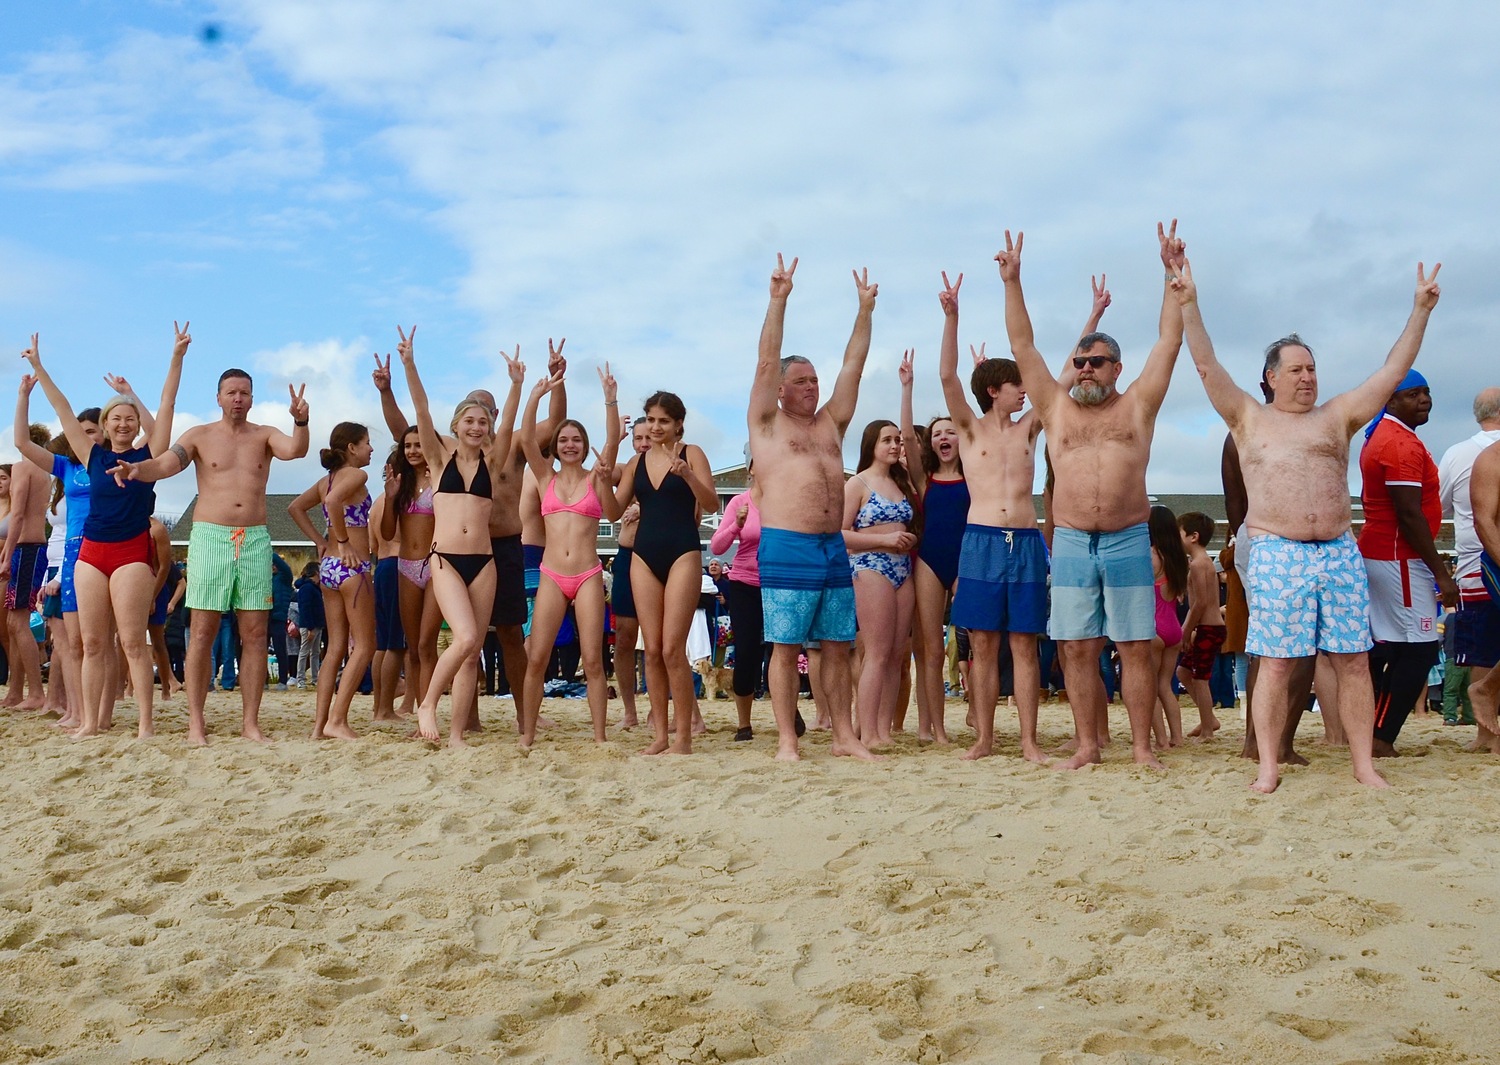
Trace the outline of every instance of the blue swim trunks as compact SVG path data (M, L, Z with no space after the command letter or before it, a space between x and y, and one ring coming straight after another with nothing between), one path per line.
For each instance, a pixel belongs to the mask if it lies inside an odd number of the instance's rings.
M1148 527L1144 522L1113 532L1087 532L1059 527L1054 532L1052 566L1052 607L1049 630L1053 640L1086 640L1105 636L1116 642L1148 641L1155 637L1155 593Z
M1347 532L1331 541L1296 541L1273 535L1252 537L1249 552L1249 624L1245 650L1251 655L1282 659L1307 657L1321 651L1346 654L1363 653L1372 646L1369 630L1369 586L1365 567L1353 536Z
M541 546L523 544L524 574L524 585L526 594L528 598L534 599L540 583L540 567L545 548Z
M995 527L970 523L965 527L957 570L958 582L952 609L952 622L955 626L987 632L1044 633L1047 628L1047 552L1039 529Z
M851 564L841 533L809 533L763 528L758 548L765 640L770 643L800 645L809 640L853 642L857 630Z
M384 651L399 651L407 649L400 612L398 560L395 556L376 560L373 577L376 619L376 649Z

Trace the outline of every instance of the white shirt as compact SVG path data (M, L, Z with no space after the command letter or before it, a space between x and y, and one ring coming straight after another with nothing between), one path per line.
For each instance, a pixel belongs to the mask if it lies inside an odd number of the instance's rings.
M1493 443L1500 442L1500 430L1482 430L1471 437L1449 448L1439 462L1440 496L1443 515L1454 521L1458 576L1460 586L1468 598L1473 591L1483 589L1477 578L1479 557L1483 549L1475 530L1470 495L1470 478L1473 465L1480 453Z

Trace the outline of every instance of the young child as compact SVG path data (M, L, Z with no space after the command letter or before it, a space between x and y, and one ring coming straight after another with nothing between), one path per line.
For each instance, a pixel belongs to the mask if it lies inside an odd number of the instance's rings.
M1197 704L1200 724L1188 734L1203 742L1212 739L1220 724L1214 713L1210 682L1215 658L1228 633L1219 601L1219 584L1213 561L1206 550L1215 533L1215 520L1200 512L1190 512L1180 516L1177 520L1189 563L1188 586L1189 610L1183 624L1183 640L1178 678Z
M1189 563L1174 516L1168 508L1157 505L1151 507L1148 521L1156 596L1156 636L1152 644L1157 684L1157 706L1153 712L1153 725L1158 749L1179 746L1183 740L1180 705L1172 687L1172 678L1184 630L1177 616L1177 602L1188 589Z

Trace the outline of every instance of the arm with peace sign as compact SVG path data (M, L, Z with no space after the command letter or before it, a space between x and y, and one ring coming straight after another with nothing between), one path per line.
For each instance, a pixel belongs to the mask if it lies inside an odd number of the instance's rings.
M852 419L857 402L859 384L871 344L873 328L873 312L878 294L878 284L868 282L868 268L852 271L858 300L858 308L852 334L846 346L843 362L832 393L824 408L833 419L841 437Z
M554 469L552 459L543 454L536 417L541 398L551 392L561 384L561 377L548 376L539 378L528 397L521 419L518 435L521 449L531 470L539 485L544 486Z
M275 459L294 460L305 456L309 449L309 406L305 398L306 382L298 386L288 385L290 399L289 410L293 420L293 433L289 436L273 427L270 431L268 441L270 452Z
M147 437L147 445L153 456L164 454L171 442L171 433L175 410L175 403L180 383L184 358L192 339L188 331L190 323L185 320L180 327L174 320L174 346L153 425L146 424L149 417L142 403L137 402L136 407Z
M795 257L787 267L781 253L777 253L777 265L770 278L770 301L759 339L758 358L748 405L748 422L752 430L774 418L778 409L778 395L782 375L781 366L783 335L787 302L793 287L793 277L799 260Z
M603 518L611 522L618 522L624 513L615 492L615 453L606 445L605 450L592 449L596 460L591 471L596 493L600 501Z
M606 433L605 445L600 453L606 457L612 470L617 460L618 450L623 434L623 429L620 419L616 416L618 411L618 384L610 370L607 360L602 368L598 371L604 398Z
M31 373L27 376L34 379L34 383L39 383L58 416L65 435L80 463L87 465L94 443L77 420L71 405L42 364L39 353L39 333L30 336L30 346L20 355L30 365ZM15 424L18 439L26 433L28 421L19 417ZM23 377L22 392L29 397L31 386Z
M549 353L546 376L558 378L559 383L549 394L547 417L538 424L539 438L550 439L552 433L561 422L567 418L567 404L566 381L567 360L562 354L566 341L565 337L558 341L555 348L551 337L547 340Z
M440 470L446 463L453 448L446 447L432 420L427 394L415 364L413 339L415 335L415 325L409 335L398 325L399 340L397 354L402 364L414 409L415 422L424 456L430 470Z
M1023 386L1035 409L1044 419L1058 398L1067 394L1051 373L1035 344L1034 331L1025 303L1020 280L1021 256L1025 233L1018 231L1013 242L1010 230L1005 230L1005 249L995 255L1005 290L1005 321L1011 349L1021 374Z
M503 351L499 352L506 363L510 387L494 426L495 439L488 453L490 461L497 466L505 461L510 452L516 418L520 404L520 392L525 376L525 367L520 358L520 348L517 344L514 360Z
M1140 395L1147 411L1154 415L1164 400L1182 346L1184 325L1174 288L1177 269L1186 262L1185 243L1176 236L1177 221L1174 217L1168 231L1158 222L1158 236L1161 260L1165 271L1162 309L1160 316L1158 340L1151 350L1139 375L1130 390Z
M916 499L920 499L926 492L926 473L923 458L923 445L916 432L913 411L914 367L915 349L905 349L898 371L898 378L901 388L900 413L900 429L902 443L905 450L905 466L913 486Z
M1436 280L1442 264L1438 262L1429 276L1425 273L1424 264L1419 261L1413 308L1403 331L1390 351L1383 365L1363 383L1329 401L1330 408L1336 406L1346 421L1350 435L1360 426L1370 421L1389 400L1414 363L1419 351L1431 313L1440 299L1440 289Z
M1211 403L1233 432L1241 424L1247 409L1258 405L1255 399L1236 385L1229 373L1217 360L1197 302L1197 292L1190 263L1186 259L1174 264L1171 288L1181 315L1190 356L1201 379Z
M950 282L945 270L942 274L943 289L939 294L939 302L944 314L944 326L939 355L939 375L944 398L952 421L957 429L966 434L976 416L967 399L965 388L958 371L958 350L959 294L964 274L959 274L956 281ZM976 368L983 360L982 349L976 353L970 345Z
M1079 355L1082 339L1096 331L1105 311L1112 302L1112 298L1107 286L1107 276L1102 273L1096 277L1091 274L1091 288L1093 296L1090 313L1081 332L1079 341L1065 359L1058 376L1058 382L1066 390L1071 390L1076 380L1076 370L1073 366L1072 359Z
M372 372L372 380L380 396L382 414L388 429L396 441L400 441L404 436L407 429L414 423L407 420L394 396L391 386L391 357L388 352L382 364L380 355L374 353L375 368Z

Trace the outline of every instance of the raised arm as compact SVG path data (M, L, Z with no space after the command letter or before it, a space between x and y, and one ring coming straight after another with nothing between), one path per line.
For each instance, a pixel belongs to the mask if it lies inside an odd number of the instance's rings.
M58 416L64 433L74 453L82 464L87 465L94 443L77 420L68 401L41 363L39 352L39 334L32 334L30 347L22 353L22 357L30 364L35 381L39 383ZM25 434L28 427L26 420L18 420L16 427L17 434ZM29 395L30 387L23 382L24 391ZM50 473L50 461L47 468Z
M915 498L919 499L925 494L926 482L925 466L922 460L922 446L915 430L913 414L913 376L914 349L906 349L898 373L901 389L900 416L900 433L906 457L906 467L912 483Z
M1442 264L1436 264L1430 276L1424 274L1424 265L1419 262L1417 268L1417 280L1413 309L1403 331L1380 368L1363 383L1329 401L1328 406L1336 409L1345 420L1350 436L1360 426L1370 421L1389 400L1413 364L1418 354L1432 310L1438 303L1441 292L1436 280Z
M398 325L398 332L401 338L398 347L398 356L403 366L413 406L422 449L430 470L441 470L448 458L448 452L435 428L431 418L428 398L416 367L413 348L415 325L409 337Z
M1044 359L1036 347L1033 327L1025 303L1020 278L1020 270L1024 233L1018 232L1013 243L1010 231L1005 230L1006 248L995 255L1005 292L1005 322L1011 349L1021 374L1023 386L1034 408L1044 417L1064 392L1047 367Z
M175 405L180 383L184 358L191 343L191 337L188 331L190 323L186 321L179 327L174 320L174 345L153 426L147 428L147 446L153 456L164 453L170 445L175 411ZM143 405L138 405L144 427L146 414Z
M520 358L520 349L518 344L514 360L501 351L507 366L507 373L510 383L506 398L497 417L495 428L495 440L490 449L490 459L496 463L503 462L509 455L520 399L520 391L525 377L525 367Z
M20 381L14 425L13 441L16 447L24 458L50 475L53 469L54 454L31 439L29 431L29 395L38 380L29 374L23 376Z
M789 268L784 264L782 255L778 252L776 268L771 275L769 305L760 336L757 363L748 405L747 419L753 434L756 427L770 421L777 413L779 388L781 377L781 356L786 308L798 259L794 257Z
M857 403L859 384L871 345L873 313L879 285L868 283L868 268L852 272L857 291L858 307L855 322L832 394L824 407L834 421L841 439L853 417Z
M964 276L960 273L956 281L950 284L947 274L942 272L943 290L939 295L939 301L945 317L939 356L939 368L940 382L950 418L961 432L967 432L976 416L968 401L963 383L958 375L958 348L959 292ZM979 352L973 352L975 367L982 361Z
M537 430L536 415L541 398L561 384L561 378L541 377L532 389L523 412L519 435L519 442L527 462L538 482L545 489L546 478L553 472L551 461L543 456Z
M1174 268L1171 290L1179 307L1190 354L1211 403L1233 432L1242 424L1248 408L1255 406L1255 399L1236 385L1230 375L1217 360L1198 306L1196 287L1189 262L1185 260Z
M550 439L554 431L567 416L567 400L566 377L567 362L563 354L566 338L562 338L554 348L552 340L549 336L548 343L549 356L547 366L547 377L558 377L560 384L550 392L547 415L538 425L539 439ZM517 396L519 401L519 385L517 385ZM516 354L519 358L519 347Z
M296 387L289 384L289 411L293 420L294 429L290 436L273 427L269 431L267 441L268 448L273 458L288 461L305 457L309 449L309 406L305 398L306 382Z
M1074 348L1064 360L1057 379L1063 391L1070 391L1076 382L1077 369L1073 365L1072 359L1080 354L1081 340L1097 330L1105 311L1112 302L1112 297L1107 288L1107 275L1101 273L1097 278L1091 274L1091 287L1092 295L1091 310Z
M618 416L618 385L610 370L607 360L599 374L604 400L606 435L604 447L598 454L607 459L613 477L613 469L618 457L618 448L623 436L623 427Z
M389 430L398 443L403 437L406 431L413 423L407 420L394 396L391 385L391 373L390 368L391 356L387 354L383 363L378 353L374 354L375 368L372 372L372 380L380 396L382 415Z
M1178 220L1172 219L1170 231L1164 231L1162 224L1158 222L1158 236L1164 273L1162 305L1159 321L1159 338L1149 354L1140 374L1131 387L1148 413L1154 415L1164 401L1184 338L1184 319L1173 287L1179 270L1186 263L1185 243L1174 235Z

